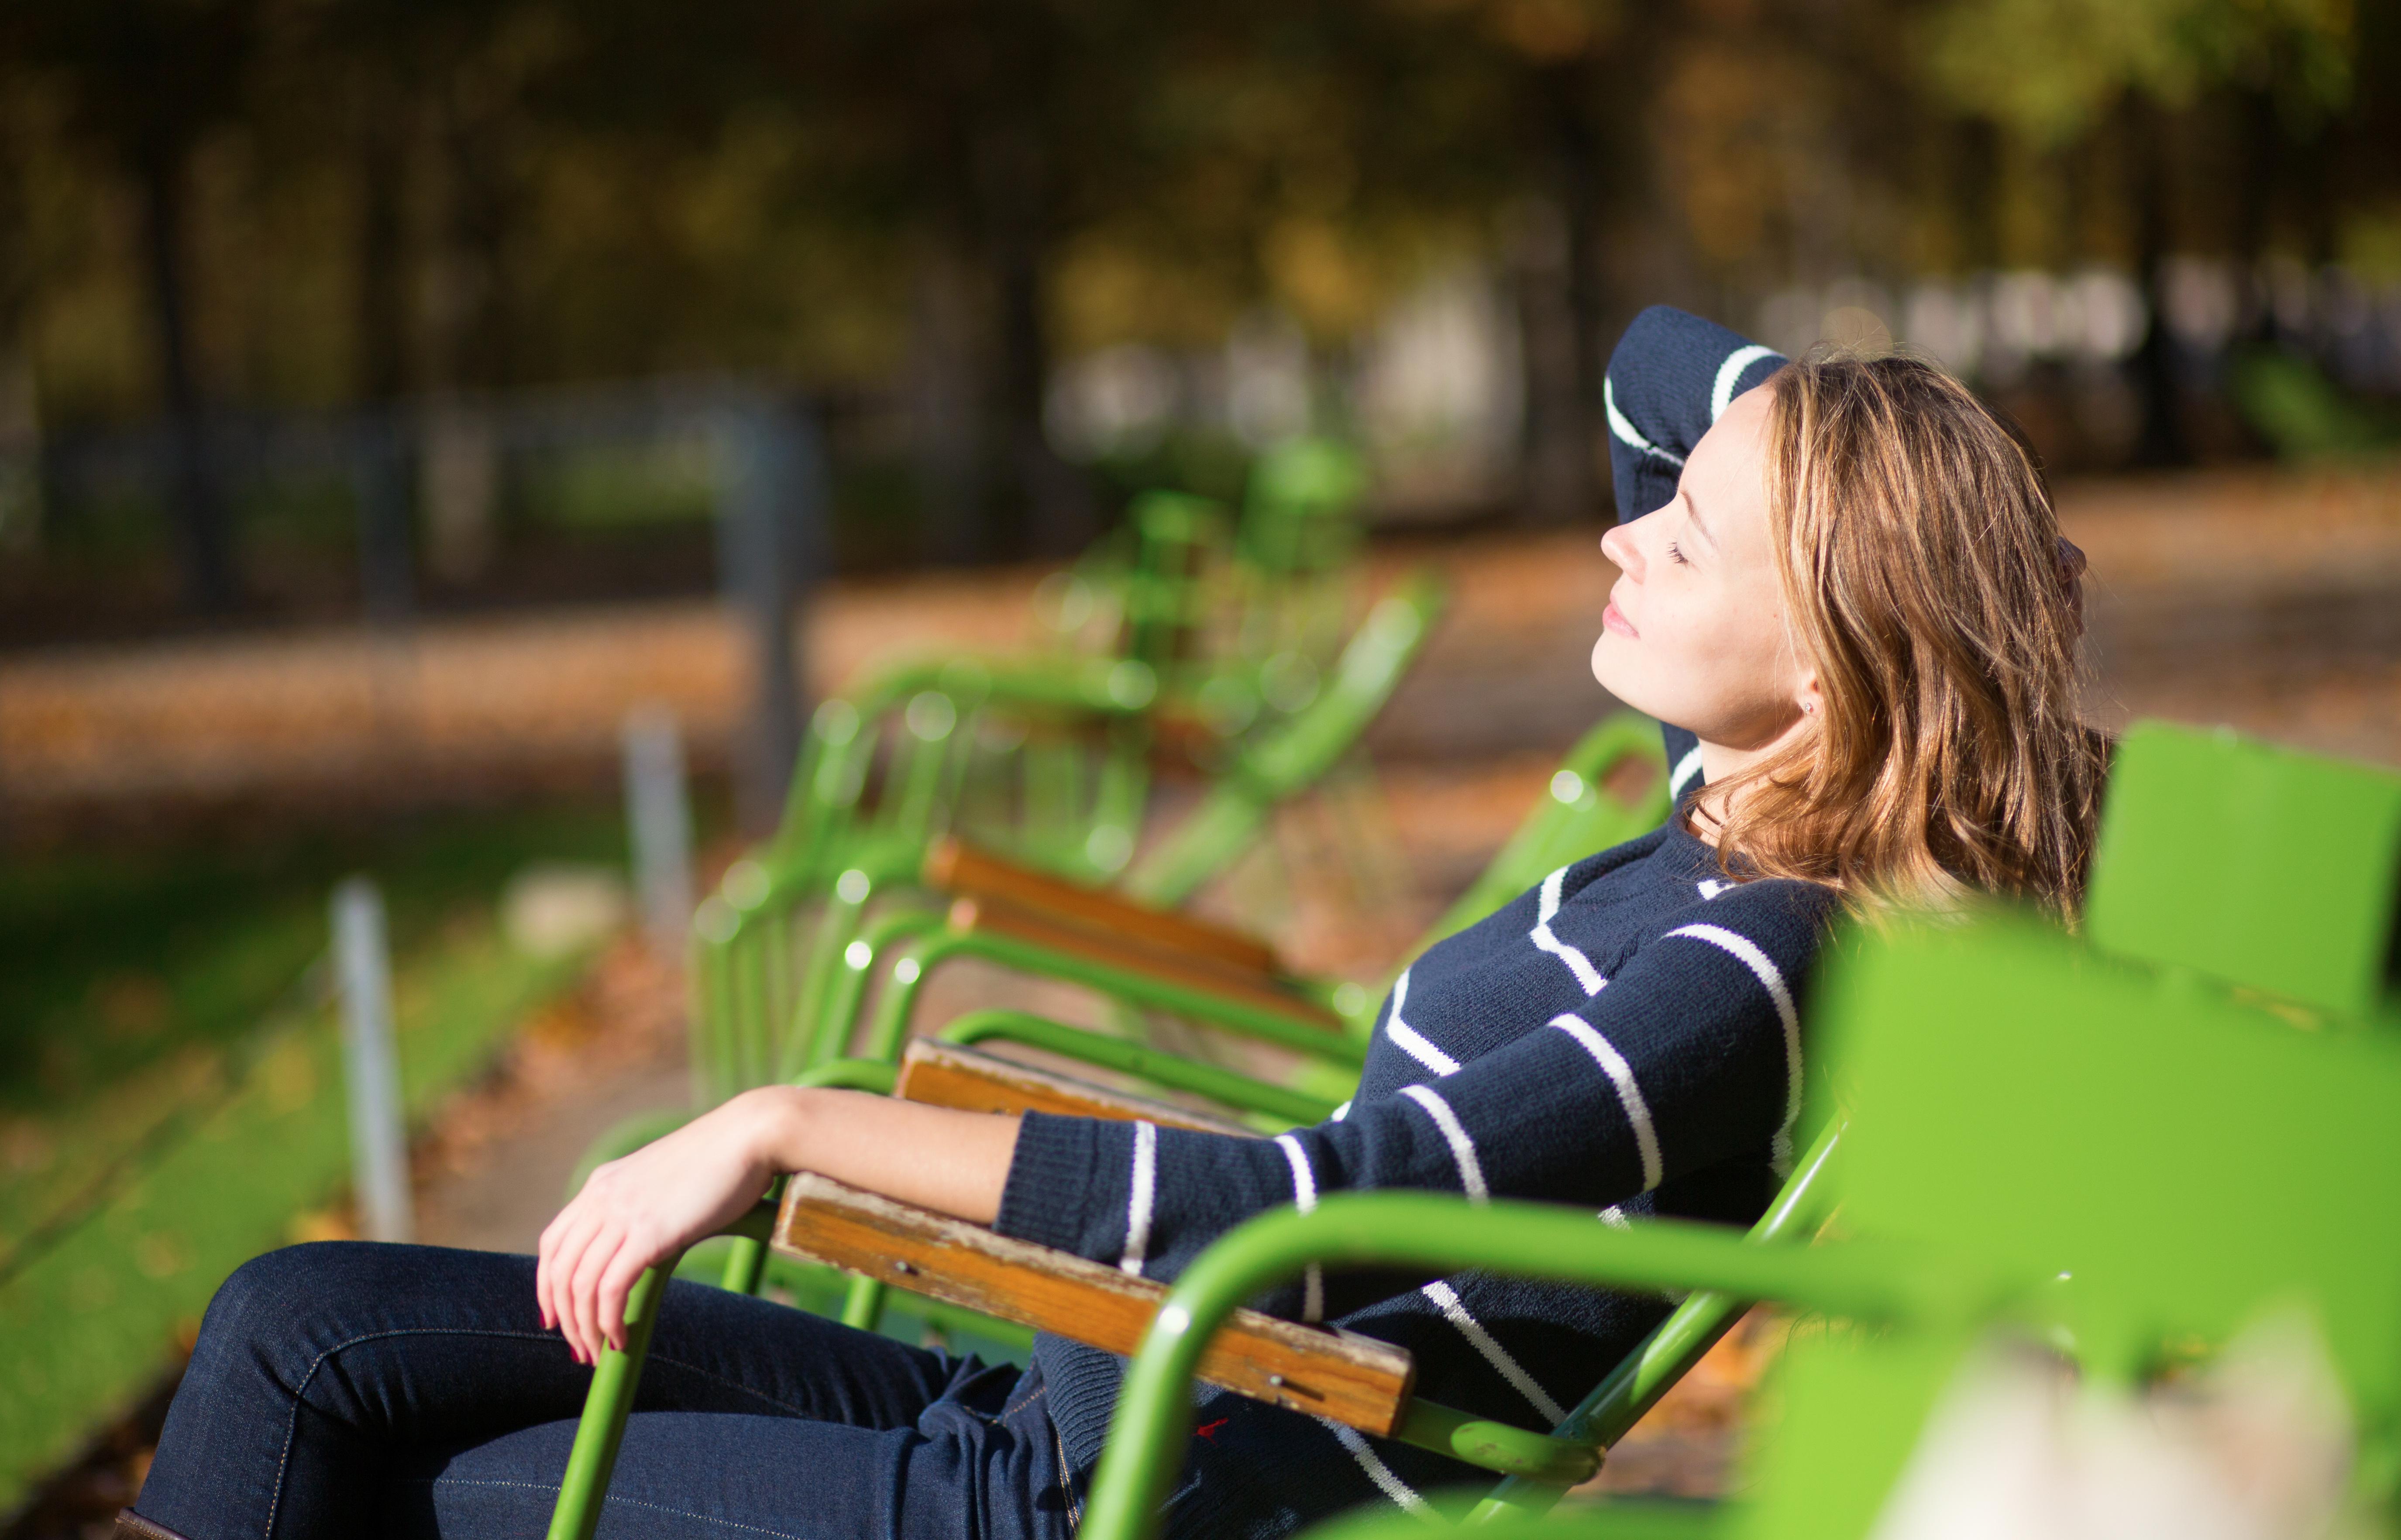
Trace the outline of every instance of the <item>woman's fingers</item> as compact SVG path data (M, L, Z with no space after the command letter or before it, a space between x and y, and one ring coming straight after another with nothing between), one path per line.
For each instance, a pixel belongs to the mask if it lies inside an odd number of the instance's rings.
M599 1324L598 1290L601 1275L624 1244L623 1224L613 1220L604 1226L584 1247L568 1285L570 1310L578 1339L586 1362L597 1362L602 1341Z
M577 1204L561 1217L569 1220L549 1256L543 1282L543 1309L581 1361L584 1361L584 1340L578 1327L572 1299L572 1281L594 1240L603 1228L603 1217L589 1205Z
M623 1352L626 1343L625 1309L633 1286L647 1268L664 1263L665 1258L650 1255L652 1247L635 1244L630 1237L601 1273L597 1294L597 1314L601 1332L610 1346Z

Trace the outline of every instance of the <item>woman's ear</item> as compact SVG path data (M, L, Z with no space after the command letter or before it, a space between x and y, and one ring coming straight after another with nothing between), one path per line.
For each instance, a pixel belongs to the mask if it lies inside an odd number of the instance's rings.
M1823 702L1815 670L1811 669L1804 675L1797 692L1797 698L1801 710L1805 717L1815 718L1821 709Z

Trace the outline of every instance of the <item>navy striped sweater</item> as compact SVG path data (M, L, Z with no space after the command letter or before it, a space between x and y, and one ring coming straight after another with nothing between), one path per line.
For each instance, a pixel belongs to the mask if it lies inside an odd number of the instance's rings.
M1825 888L1785 881L1726 882L1713 850L1676 822L1562 869L1509 905L1416 958L1384 1003L1355 1098L1326 1122L1266 1140L1033 1113L1023 1121L996 1224L1002 1232L1169 1281L1226 1230L1265 1210L1345 1189L1413 1189L1580 1204L1612 1225L1656 1214L1746 1225L1762 1211L1788 1158L1802 1070L1796 990L1834 902ZM1291 1318L1330 1322L1410 1349L1423 1396L1519 1425L1554 1425L1666 1312L1662 1300L1474 1274L1436 1280L1385 1272L1313 1273L1261 1303ZM1377 1497L1414 1507L1427 1487L1478 1479L1478 1472L1434 1454L1223 1393L1204 1391L1191 1459L1169 1508L1173 1534L1281 1535L1314 1517ZM1087 1473L1097 1459L1123 1371L1122 1359L1045 1335L1034 1357L1070 1464ZM1710 364L1683 420L1638 404L1653 451L1675 454L1705 432L1720 372ZM1612 364L1612 379L1645 336L1717 346L1718 329L1669 310L1641 318ZM1683 791L1697 777L1687 734L1669 747Z

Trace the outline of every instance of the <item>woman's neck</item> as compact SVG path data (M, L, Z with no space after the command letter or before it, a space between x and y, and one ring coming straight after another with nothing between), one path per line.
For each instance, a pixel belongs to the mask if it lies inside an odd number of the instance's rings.
M1753 766L1782 752L1816 729L1813 715L1796 711L1789 723L1771 739L1751 747L1736 748L1699 738L1698 746L1704 787L1693 800L1686 824L1691 832L1714 847L1718 844L1724 823L1735 809L1724 803L1726 783ZM1737 797L1748 789L1732 789Z

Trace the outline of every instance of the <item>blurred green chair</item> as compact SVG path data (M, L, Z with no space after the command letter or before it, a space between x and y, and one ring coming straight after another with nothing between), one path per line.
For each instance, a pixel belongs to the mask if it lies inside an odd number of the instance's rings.
M887 1061L904 1038L919 996L938 967L967 956L1084 986L1129 1006L1251 1037L1346 1065L1352 1079L1382 993L1348 981L1298 979L1285 972L1264 943L1234 932L1186 941L1145 939L1157 918L1137 884L1125 898L1098 900L1072 912L1033 892L989 884L974 886L972 904L900 911L867 932L846 960L849 973L830 993L821 1046L852 1042L867 1001L870 973L882 962L886 969L860 1053ZM1669 809L1656 724L1634 713L1616 713L1597 725L1571 750L1529 814L1487 868L1413 948L1411 956L1500 907L1560 866L1656 828ZM1640 776L1644 789L1630 796L1611 791L1612 777Z
M926 793L904 798L902 815L849 838L820 843L778 871L739 866L697 919L695 970L700 985L693 1039L704 1100L712 1103L743 1088L804 1073L840 1056L850 1041L856 991L849 986L892 933L906 930L923 905L868 923L870 904L945 890L940 879L927 883L927 850L954 826L939 814L945 768L917 771L940 754L929 729L927 745L909 771L929 784ZM1103 866L1122 870L1120 888L1156 905L1177 904L1251 845L1275 806L1306 791L1353 748L1416 659L1441 607L1444 588L1428 573L1407 578L1375 606L1347 646L1328 685L1300 712L1239 750L1201 799L1149 853L1127 864L1140 816L1134 774L1118 777L1110 816L1092 824L1083 842L1089 854L1110 834L1113 863L1031 859L1026 843L984 826L969 832L1033 870L1091 880ZM805 956L794 944L800 907L813 899L819 904ZM942 738L960 736L957 711L929 710ZM909 711L947 696L919 695Z

